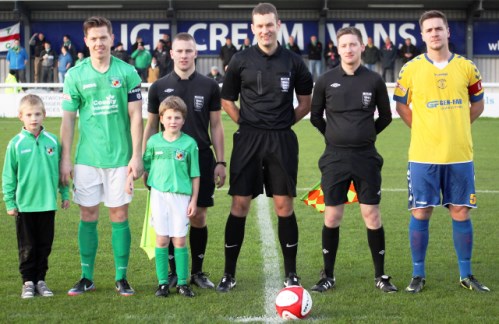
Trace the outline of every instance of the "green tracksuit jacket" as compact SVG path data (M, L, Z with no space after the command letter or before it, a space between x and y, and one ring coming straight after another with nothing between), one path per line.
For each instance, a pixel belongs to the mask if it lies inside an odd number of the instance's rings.
M59 183L59 164L61 152L61 148L56 136L42 129L37 138L27 130L23 129L8 144L6 153L2 177L2 186L5 204L8 211L17 208L19 212L40 212L44 211L57 210L57 194L58 188L63 200L69 200L69 188L60 186Z

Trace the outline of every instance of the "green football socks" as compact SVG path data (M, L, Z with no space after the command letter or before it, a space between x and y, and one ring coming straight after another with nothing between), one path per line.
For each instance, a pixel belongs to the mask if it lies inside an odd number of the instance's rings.
M162 247L156 247L155 249L155 253L156 271L159 285L163 285L168 284L168 260L169 258L168 247L160 248Z
M188 269L188 251L187 247L177 248L176 246L174 251L176 263L176 268L178 279L178 285L186 285L187 283Z
M115 267L116 271L115 280L117 281L122 279L126 279L126 276L129 258L131 242L131 236L128 219L127 221L121 222L112 222L112 245L115 263Z
M80 254L82 273L82 277L87 279L93 281L94 269L96 255L98 246L98 242L97 221L93 222L87 222L80 220L78 231L78 239Z

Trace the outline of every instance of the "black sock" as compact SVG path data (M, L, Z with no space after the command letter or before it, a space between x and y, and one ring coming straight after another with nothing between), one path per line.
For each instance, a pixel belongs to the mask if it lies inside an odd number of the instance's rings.
M168 248L168 254L170 271L171 273L176 275L176 267L174 253L174 246L172 241L170 238L170 242Z
M378 277L384 274L384 268L385 246L385 240L384 231L383 227L379 227L381 228L375 230L367 229L368 241L372 256L375 270L375 277Z
M298 227L296 219L294 212L288 217L284 217L278 216L278 235L283 255L284 262L285 276L287 276L291 273L296 273L296 258L298 246Z
M203 262L207 244L208 236L207 226L202 228L198 228L191 226L189 235L189 239L191 252L192 268L191 273L195 274L202 271Z
M225 234L225 273L230 275L235 276L237 261L241 248L244 238L246 217L237 217L231 214L230 213L226 223Z
M326 276L332 278L334 277L334 269L337 252L339 244L339 226L334 228L329 228L324 225L322 232L322 245L323 251L322 249L324 264L324 271Z

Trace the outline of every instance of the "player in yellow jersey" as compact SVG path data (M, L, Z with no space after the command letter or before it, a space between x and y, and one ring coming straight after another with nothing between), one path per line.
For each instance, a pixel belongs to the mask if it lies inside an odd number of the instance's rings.
M476 208L471 123L478 118L484 109L483 93L480 73L472 61L449 51L448 40L450 33L446 16L440 11L428 11L423 14L419 21L423 40L426 44L428 52L417 57L409 62L401 69L394 95L399 115L411 129L408 170L409 207L412 213L409 228L409 235L413 265L412 279L405 291L413 293L421 292L425 284L425 258L429 237L428 227L433 208L441 204L448 208L452 219L454 244L458 260L461 286L468 289L485 292L490 290L474 277L471 270L471 261L473 238L473 231L470 216L470 208Z

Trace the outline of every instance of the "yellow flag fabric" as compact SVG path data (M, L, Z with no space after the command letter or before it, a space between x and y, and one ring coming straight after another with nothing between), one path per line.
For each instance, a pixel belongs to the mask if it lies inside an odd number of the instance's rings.
M311 206L317 210L318 212L323 213L325 209L324 195L322 189L320 180L311 190L303 195L300 199L307 205ZM353 182L350 185L349 190L347 196L349 201L345 204L350 204L356 202L358 202L357 195Z
M141 239L140 243L140 247L145 251L151 261L155 256L156 238L155 229L151 226L150 221L151 217L150 200L150 191L148 191L147 198L146 207L143 226Z

